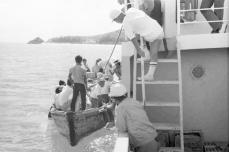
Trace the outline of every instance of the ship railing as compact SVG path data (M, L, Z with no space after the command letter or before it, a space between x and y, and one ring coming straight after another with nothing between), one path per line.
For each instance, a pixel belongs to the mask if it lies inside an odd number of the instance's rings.
M202 25L208 23L220 23L218 22L224 23L228 23L229 20L228 15L228 5L225 5L225 7L221 7L201 8L195 8L198 6L190 6L189 8L185 8L184 5L181 5L181 0L176 0L176 20L177 24L176 35L177 45L176 43L177 50L181 50L204 48L214 48L225 47L229 47L229 45L227 41L229 36L228 32L228 26L227 29L225 29L224 33L218 32L220 33L215 33L210 36L203 31L201 31L197 34L196 32L199 30L194 30L192 34L192 29L189 33L185 32L186 34L183 33L183 30L181 33L181 29L185 29L185 24L193 25L200 24ZM221 10L223 9L225 15L223 19L215 20L207 20L201 17L199 13L202 11L213 10ZM188 28L190 31L191 27L190 26L186 28ZM211 41L211 43L205 43L209 41ZM186 13L191 12L193 13L188 14ZM193 27L197 29L197 26ZM197 13L198 11L198 15L197 17ZM200 28L203 29L203 27ZM209 34L211 34L210 31Z
M208 10L217 10L228 9L229 7L215 7L217 8L213 7L215 8L201 8L195 9L189 8L191 9L187 9L183 10L185 9L180 9L179 11L180 13L180 17L181 15L181 13L190 12L194 12ZM221 19L223 20L218 20L202 21L195 21L197 20L191 21L186 21L182 23L181 21L180 24L196 24L207 23L222 22L229 22L229 19Z

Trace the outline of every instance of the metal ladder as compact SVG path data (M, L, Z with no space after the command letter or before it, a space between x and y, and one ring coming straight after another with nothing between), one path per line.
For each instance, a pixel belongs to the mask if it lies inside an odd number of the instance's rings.
M136 101L136 91L137 91L136 87L137 85L141 85L142 98L142 103L144 107L148 106L159 107L178 107L179 109L179 124L163 123L153 123L154 126L156 130L176 130L180 132L180 148L174 147L167 147L163 148L163 147L158 151L161 152L165 152L163 151L170 152L177 152L179 151L184 152L184 144L183 123L183 104L182 87L182 83L181 62L181 58L179 41L180 29L180 17L181 16L177 15L178 24L177 25L177 51L176 49L177 55L177 59L158 59L158 63L173 63L177 64L178 68L178 80L172 81L155 81L145 82L144 79L145 68L145 63L142 58L140 63L137 60L137 53L135 48L134 54L133 85L133 97ZM145 85L178 85L178 90L179 101L175 102L164 102L156 101L149 103L146 100L146 96ZM137 64L141 64L141 81L137 81ZM135 0L132 1L135 3L132 3L135 8L140 8ZM143 38L140 38L140 43L142 49L143 47ZM177 8L180 8L180 0L178 0L177 3ZM127 6L127 0L124 0L125 6ZM180 9L178 9L178 14L180 13ZM125 10L127 10L127 7L125 7Z
M154 107L168 107L166 108L173 107L178 107L179 109L179 124L165 123L152 123L156 129L157 130L175 130L180 131L180 142L181 144L180 151L184 152L184 148L183 129L183 107L182 88L182 79L181 66L181 62L180 49L178 48L176 52L177 52L177 59L158 59L158 64L162 63L165 64L171 64L169 63L177 64L178 68L178 80L164 80L156 81L158 80L150 81L144 81L145 66L145 62L141 59L141 62L137 61L137 53L135 49L134 58L134 67L133 74L134 72L133 79L133 98L136 99L137 88L137 85L141 85L142 103L146 108L147 106ZM177 85L178 89L179 101L175 102L171 102L151 101L146 101L146 85ZM141 81L137 81L137 64L141 64ZM177 148L175 148L174 151L177 151ZM172 150L170 147L171 151L172 151L173 147ZM165 149L168 150L168 148Z
M177 55L177 59L158 59L158 63L164 63L168 64L173 63L177 64L178 70L178 80L168 81L165 80L161 81L156 81L158 80L148 82L144 81L145 67L145 63L142 57L141 62L137 61L137 53L135 49L134 58L134 67L133 74L134 72L133 79L133 98L136 99L136 94L137 92L136 85L141 85L142 103L144 107L148 106L155 107L168 107L166 108L173 107L178 107L179 109L179 124L163 123L153 123L154 127L158 130L176 130L180 132L180 145L181 145L179 149L177 149L177 147L170 148L166 147L167 148L161 148L159 151L161 152L170 150L171 152L175 152L179 151L184 152L183 121L183 106L182 85L182 81L181 62L181 58L179 41L180 29L180 25L178 22L177 29L177 49L176 51ZM147 102L146 99L146 85L178 85L178 95L179 97L177 102L163 102L157 101ZM141 64L141 81L137 81L137 64ZM143 38L140 38L140 43L142 49L143 47ZM179 0L177 4L178 6L176 7L180 8L179 3L180 5ZM178 19L180 22L179 15L176 15L179 16Z

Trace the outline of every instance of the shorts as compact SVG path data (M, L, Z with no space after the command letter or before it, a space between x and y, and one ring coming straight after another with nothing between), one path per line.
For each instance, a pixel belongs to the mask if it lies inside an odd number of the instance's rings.
M163 39L164 37L164 33L162 30L160 34L156 34L156 36L154 32L153 32L147 35L143 36L146 41L152 42L156 40L157 39Z

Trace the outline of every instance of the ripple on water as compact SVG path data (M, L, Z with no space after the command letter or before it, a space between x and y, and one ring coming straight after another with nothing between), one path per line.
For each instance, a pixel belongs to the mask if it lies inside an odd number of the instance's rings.
M112 152L114 148L115 141L117 137L117 134L115 133L111 133L113 134L109 134L98 138L93 141L85 148L87 152Z
M88 59L88 63L91 68L97 58L106 59L110 54L110 52L106 50L110 50L114 47L111 45L86 45L50 44L38 45L16 44L4 44L0 43L0 80L1 84L0 91L0 113L1 117L0 126L0 152L83 152L108 151L112 149L114 141L115 135L114 133L103 129L95 132L81 140L77 146L71 147L66 138L59 134L54 125L49 126L50 121L47 120L47 112L53 100L53 95L54 89L60 79L66 80L70 68L74 63L73 57L77 54L80 54ZM113 58L121 58L121 47L117 46ZM92 51L96 52L92 56Z

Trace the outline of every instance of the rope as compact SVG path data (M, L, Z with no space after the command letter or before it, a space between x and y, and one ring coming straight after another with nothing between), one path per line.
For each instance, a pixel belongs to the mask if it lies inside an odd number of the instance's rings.
M110 56L111 57L109 57L104 69L106 69L107 66L114 52L116 46L120 37L122 30L123 26L122 26L119 32L119 34L117 38L111 53Z

